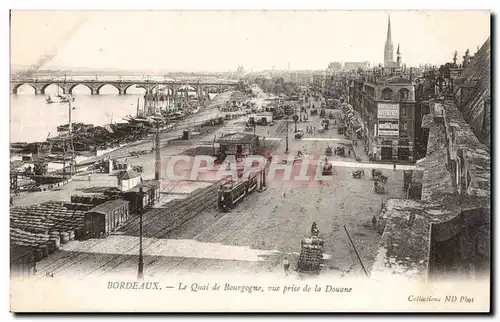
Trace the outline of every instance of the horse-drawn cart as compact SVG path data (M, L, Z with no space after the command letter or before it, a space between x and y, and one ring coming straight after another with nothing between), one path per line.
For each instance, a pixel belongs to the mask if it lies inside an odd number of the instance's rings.
M319 274L323 258L323 240L316 236L312 236L309 238L303 238L301 242L301 252L297 264L297 273L315 274Z
M325 157L325 162L323 166L322 173L322 175L326 176L331 175L332 175L333 171L333 166L332 164L328 162L328 161Z
M304 135L304 132L303 131L299 129L298 131L294 133L294 138L297 139L302 139Z
M360 169L357 170L352 173L353 178L355 178L360 179L363 175L364 177L364 170Z
M377 169L373 169L372 172L372 176L375 181L379 181L383 183L386 183L388 178L386 177L388 176L383 175L382 171Z
M339 155L340 156L345 157L345 148L342 146L337 146L335 149L335 155Z

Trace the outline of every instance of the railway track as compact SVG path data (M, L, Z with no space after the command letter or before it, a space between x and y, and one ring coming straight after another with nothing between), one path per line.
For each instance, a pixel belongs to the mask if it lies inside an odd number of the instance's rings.
M147 220L147 224L143 223L143 227L147 232L147 228L155 224L157 220L160 220L164 217L183 209L184 208L190 206L190 202L194 199L206 200L211 198L215 200L210 194L216 188L212 186L196 192L186 199L172 202L173 204L167 213L162 213L161 211L157 211L152 217L144 216ZM102 239L97 243L89 246L69 258L62 257L62 258L53 262L50 266L46 267L43 271L39 271L43 276L46 273L58 273L80 261L91 258L93 255L87 252L97 245L106 241L106 239ZM119 229L120 231L134 224L138 225L140 216L136 216ZM179 223L175 221L165 228L174 228ZM140 230L138 226L133 232L136 233ZM137 246L133 246L129 251Z
M200 200L200 204L204 204L206 207L199 207L196 203L194 207L200 209L197 211L191 211L191 216L181 217L177 221L170 225L164 227L155 233L150 238L157 238L162 237L166 234L194 217L216 202L216 198L217 190L214 192L207 192L207 195L203 196L208 200L202 199ZM101 271L100 276L118 267L130 259L135 257L137 255L126 255L124 254L105 263L84 276L81 278L83 279L94 274L99 271ZM127 253L139 246L139 242L137 244L129 248L125 253ZM143 244L143 251L147 249L151 246L151 242L148 246ZM112 266L108 265L112 264Z
M147 231L152 228L155 232L148 238L155 238L162 237L192 218L215 203L217 192L221 182L218 182L212 186L202 189L185 199L172 202L172 207L165 211L156 211L153 216L147 216L143 217L143 231ZM68 259L63 257L44 269L39 275L44 276L44 273L58 273L80 261L91 259L94 255L87 252L98 244L94 244ZM137 255L125 255L140 245L138 243L127 249L124 254L116 258L111 259L90 272L84 275L82 279L92 275L99 271L103 271L100 275L114 269ZM242 224L241 218L246 215L244 211L226 225L211 238L209 242L213 242L226 232L227 234L219 242L225 241L235 231L234 227ZM163 227L156 229L157 221L176 214L177 219ZM139 215L130 221L124 226L119 229L121 231L134 224L138 224ZM280 123L276 131L277 134L282 134L286 128L285 123ZM275 149L282 143L278 141L273 143L268 147L271 151ZM136 227L128 233L131 234L137 234L140 227ZM168 270L171 271L189 259L185 259L176 265ZM190 269L197 264L202 259L199 259L189 266ZM151 245L147 245L142 249L146 249ZM106 267L113 263L112 267L106 268ZM104 242L104 239L98 243ZM181 211L182 215L178 216Z

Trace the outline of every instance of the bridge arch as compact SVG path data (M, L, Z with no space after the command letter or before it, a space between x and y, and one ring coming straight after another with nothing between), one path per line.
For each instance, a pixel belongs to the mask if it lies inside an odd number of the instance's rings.
M91 94L94 94L94 89L92 87L85 83L80 83L82 84L74 84L70 86L68 90L68 94L72 95L73 93L73 91L76 87L81 86L85 87L89 89Z
M12 89L11 90L13 94L18 94L18 90L22 87L24 86L26 87L28 86L32 88L33 90L33 94L38 94L38 90L33 84L29 83L20 83L12 85Z
M53 85L57 88L63 93L61 94L66 94L66 89L58 83L52 82L54 83L48 83L41 86L41 94L45 94L45 93L47 89L48 88Z
M101 89L106 86L114 87L118 92L117 94L121 94L122 90L115 84L111 83L105 83L98 85L96 88L96 92L99 96L101 93Z
M207 92L211 94L218 94L220 92L220 88L217 86L211 85L213 86L208 86L206 89Z
M128 84L122 88L123 92L124 95L128 93L126 92L130 89L135 87L137 89L142 89L145 91L141 93L143 95L147 93L148 89L152 89L156 87L157 86L150 87L152 86L147 86L139 84Z
M168 96L174 96L175 91L174 87L170 86L166 85L168 86L164 86L165 91Z

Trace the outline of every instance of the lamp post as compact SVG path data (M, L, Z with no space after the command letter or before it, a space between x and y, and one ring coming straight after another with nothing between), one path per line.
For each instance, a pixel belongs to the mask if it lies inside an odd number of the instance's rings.
M289 153L288 142L288 137L289 133L288 126L289 123L287 119L286 124L286 146L285 153L287 154Z
M144 197L143 189L142 185L139 189L139 196L140 198L139 203L140 225L140 232L139 253L138 274L138 279L141 280L143 279L144 264L143 257L143 246L142 242L143 236L143 225Z

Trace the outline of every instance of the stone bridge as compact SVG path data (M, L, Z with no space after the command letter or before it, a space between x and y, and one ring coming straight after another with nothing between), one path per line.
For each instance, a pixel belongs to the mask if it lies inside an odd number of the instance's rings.
M229 89L237 86L239 82L233 82L229 81L219 82L193 81L151 80L101 80L97 79L81 80L66 80L62 81L57 79L51 80L43 79L11 79L10 84L11 93L17 94L19 87L26 84L32 87L35 91L35 95L44 94L47 87L51 85L59 86L64 94L72 94L73 89L79 85L83 85L89 88L92 95L99 95L100 89L106 85L111 85L118 89L119 95L126 95L128 89L133 86L146 89L146 93L152 93L155 88L163 88L168 89L164 92L170 96L175 97L179 96L179 93L184 92L186 86L197 93L199 98L207 97L209 93L221 93Z

